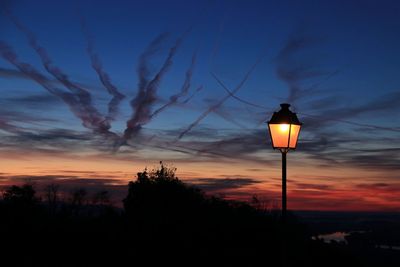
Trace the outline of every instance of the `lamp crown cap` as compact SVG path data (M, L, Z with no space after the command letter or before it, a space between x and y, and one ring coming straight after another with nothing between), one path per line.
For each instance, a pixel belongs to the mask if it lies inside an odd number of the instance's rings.
M292 112L289 108L290 106L291 105L287 103L283 103L279 105L282 107L280 108L282 109L277 112L274 112L272 117L268 123L275 124L287 124L302 125L298 119L296 113Z

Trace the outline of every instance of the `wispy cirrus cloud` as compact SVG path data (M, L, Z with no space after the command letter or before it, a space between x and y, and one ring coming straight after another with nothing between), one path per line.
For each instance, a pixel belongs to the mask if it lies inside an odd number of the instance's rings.
M212 112L216 110L222 106L231 96L232 95L228 94L222 98L212 105L206 110L194 121L183 131L180 133L177 139L179 140L189 132L195 127L205 118ZM246 82L256 67L259 65L263 58L263 56L262 56L257 59L257 60L251 67L237 86L232 92L232 94L234 94L241 89L241 88Z
M31 76L22 71L17 69L13 69L0 67L0 77L7 79L15 79L28 80L32 80ZM49 77L43 73L41 73L42 75L43 80L47 83L55 87L59 87L63 85L62 84L57 80L51 77ZM97 91L98 89L97 87L91 84L84 83L77 81L74 80L73 82L78 85L85 88L89 88L93 91Z
M110 127L111 127L105 118L101 114L93 104L91 93L78 84L74 83L62 69L54 65L53 61L44 47L40 45L34 33L23 24L10 10L6 8L5 12L19 30L26 36L28 43L41 59L42 64L46 71L67 88L72 93L74 98L73 102L70 96L68 104L76 110L81 108L80 117L84 126L91 129L97 133L104 134L110 136L114 134L109 131ZM10 45L6 54L10 55L11 51ZM40 80L41 80L43 85L43 74ZM15 52L13 52L14 56L12 57L16 58ZM36 78L38 73L39 72L35 71ZM12 62L10 57L7 59ZM24 70L20 68L20 72ZM5 47L3 43L3 48ZM25 70L25 74L27 74Z
M4 108L4 106L5 106L11 110L16 109L21 109L21 107L26 108L30 108L39 110L43 109L43 105L46 105L48 107L53 107L62 103L62 101L53 95L46 93L39 93L35 94L29 95L10 97L1 99L0 102ZM33 118L33 116L29 117Z
M191 82L195 65L196 63L197 54L195 52L192 56L191 64L190 65L186 72L185 78L182 86L180 90L177 94L175 94L170 97L168 102L157 109L151 114L151 118L158 115L159 113L163 111L167 108L175 104L183 97L187 95L191 86ZM184 101L189 101L190 99L189 98Z
M322 71L314 65L316 64L309 59L299 59L300 55L299 55L302 50L309 48L316 44L319 40L317 38L305 35L306 34L297 33L290 36L279 52L275 60L276 62L276 76L287 84L289 92L286 102L291 103L297 102L297 101L305 96L309 96L315 92L315 88L304 88L303 81L320 77L327 74L326 72Z
M90 58L92 67L98 75L99 79L108 92L112 97L112 98L108 104L108 113L106 117L107 121L114 121L118 113L119 109L119 105L125 97L125 95L121 93L119 89L113 84L109 75L104 69L101 61L99 56L95 50L94 45L94 38L90 32L86 23L83 17L81 17L81 27L87 42L87 52Z
M157 98L157 91L162 80L172 66L175 55L186 37L191 32L191 27L183 33L183 35L176 39L175 43L169 50L167 57L159 70L151 80L146 83L146 79L141 79L139 85L138 95L132 100L131 104L134 111L131 118L127 121L127 125L124 133L124 137L127 141L133 136L146 124L151 120L151 109ZM158 46L159 42L164 39L160 37L157 37L146 50L142 56L145 60L149 52L154 50L153 46ZM139 75L143 73L143 68L139 66Z

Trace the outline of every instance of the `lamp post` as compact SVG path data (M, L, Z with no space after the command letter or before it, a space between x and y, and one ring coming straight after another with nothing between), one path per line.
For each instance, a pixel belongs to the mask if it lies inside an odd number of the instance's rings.
M296 148L299 135L302 123L298 119L296 114L289 110L290 104L283 103L279 106L281 106L281 110L273 113L272 118L268 121L268 125L269 131L271 138L272 147L281 151L282 157L282 219L285 220L286 218L287 203L286 190L286 155L289 150L295 150Z

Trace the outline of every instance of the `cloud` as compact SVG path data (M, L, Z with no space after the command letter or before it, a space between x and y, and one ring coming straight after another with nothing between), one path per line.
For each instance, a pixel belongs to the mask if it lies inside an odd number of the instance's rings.
M231 94L228 94L222 98L212 105L206 110L194 121L183 131L179 134L178 139L179 140L189 132L195 127L205 118L212 112L216 110L222 106L231 96ZM232 94L233 94L237 93L246 82L249 78L252 73L258 65L259 65L263 58L263 56L262 56L257 59L257 60L251 67L247 73L245 75L241 81L232 92Z
M304 51L305 49L314 46L319 40L314 37L307 36L303 34L297 33L289 37L287 41L279 52L275 60L276 62L276 71L277 77L286 83L289 89L289 93L286 102L289 103L294 103L305 96L309 96L314 93L315 93L316 85L309 88L304 89L302 83L307 80L323 76L327 74L325 71L321 71L308 57L307 60L300 58L300 52Z
M22 130L18 127L1 118L0 119L0 130L2 130L6 132L13 133L17 133L17 134L21 132Z
M124 137L127 141L133 136L137 134L140 129L151 120L151 109L155 102L157 98L157 91L162 80L173 64L173 60L176 53L184 40L191 30L190 27L184 34L177 39L172 47L171 47L167 56L161 67L152 80L146 82L146 79L140 78L139 86L138 95L131 101L131 105L134 110L134 112L131 117L127 122L125 131L124 132ZM141 57L145 57L143 58L146 59L148 51L152 51L155 43L158 46L159 39L163 40L164 39L158 36L149 46ZM143 75L143 67L138 67L140 77Z
M197 87L196 91L195 89L194 91L191 95L184 100L183 99L182 104L187 104L190 100L194 98L194 96L196 96L199 92L203 90L204 86L203 85L199 85L201 86Z
M387 183L382 183L382 182L380 183L370 183L368 184L366 183L359 184L355 185L359 188L366 189L386 189L390 187L391 185Z
M4 103L3 104L15 109L18 108L18 109L25 108L30 108L43 110L43 106L50 107L57 105L58 105L63 102L61 102L58 98L53 95L47 93L43 93L41 94L25 95L23 96L4 98L0 100L0 103Z
M87 115L75 97L75 95L70 93L64 92L58 88L53 86L52 84L48 83L48 79L44 77L41 73L28 63L19 61L18 57L14 50L8 44L3 41L0 41L0 53L3 58L16 67L22 72L27 75L33 80L39 84L44 88L51 94L60 98L68 106L75 116L82 120L83 124L87 126L85 123L88 119Z
M203 151L218 151L227 155L236 155L240 157L239 155L249 154L259 152L271 148L270 143L266 135L266 129L250 129L245 133L230 134L221 140L205 142L203 145Z
M351 121L346 119L362 115L371 115L370 112L376 112L373 116L377 117L385 113L391 113L396 112L398 105L394 104L398 101L398 92L393 92L386 95L380 96L379 100L368 103L360 104L350 108L347 106L342 106L338 107L338 103L343 102L343 98L337 95L333 95L316 99L312 99L304 104L301 104L299 109L304 111L297 113L302 116L301 120L303 123L303 131L319 131L327 127L335 125L339 123L344 124L361 127L369 131L379 131L400 132L400 127L388 127L367 123ZM213 76L225 91L234 99L250 107L264 110L265 111L256 115L263 118L257 120L259 124L265 121L265 113L272 113L274 109L254 103L239 97L233 94L216 75L212 73ZM309 114L307 110L318 110L319 114ZM333 72L328 78L335 74Z
M185 182L187 182L196 186L208 192L217 192L235 189L243 188L252 185L260 183L261 182L251 178L222 178L224 179L218 178L199 178L195 179L185 179Z
M1 141L2 141L1 145L3 153L6 148L23 154L36 153L41 153L57 155L63 155L68 152L73 153L83 153L82 146L87 150L91 149L100 150L101 142L96 141L89 132L83 132L66 129L30 130L28 131L22 130L15 132L11 135L2 136ZM27 146L30 152L26 151Z
M83 17L81 17L81 27L86 39L87 43L87 52L89 55L91 61L91 65L98 75L99 79L103 85L107 90L107 91L112 97L108 105L108 113L106 117L108 121L114 121L118 112L118 107L120 103L125 97L114 84L113 84L109 75L104 69L102 65L101 61L97 53L94 48L94 39L89 30Z
M150 58L160 51L161 45L165 42L169 35L169 33L161 33L149 44L141 55L140 54L138 65L136 70L138 77L139 81L138 86L138 91L136 97L132 99L131 104L133 108L139 105L140 102L145 95L147 86L149 82L150 78L151 72L149 68L149 62Z
M32 77L24 72L23 71L6 68L0 67L0 77L9 79L11 78L15 79L32 80ZM63 86L62 85L57 79L53 79L43 74L42 73L42 78L46 83L55 87ZM76 81L73 81L74 84L78 84L80 87L89 88L92 90L98 90L98 88L97 87L90 84L87 84Z
M12 69L4 68L0 68L0 77L5 78L11 78L26 79L30 79L30 77L24 73L20 71Z
M325 126L331 123L336 120L340 122L350 118L355 118L359 117L368 116L369 118L382 116L382 114L391 114L396 113L396 114L400 111L400 107L398 104L400 101L400 91L393 91L380 96L371 101L364 103L358 104L354 104L342 106L337 104L333 108L332 106L323 108L316 116L308 116L305 120L307 123L304 124L311 128ZM378 125L372 125L367 123L359 122L361 123L353 122L354 126L362 126L379 129L380 128L384 129L384 128L396 130L396 129L400 131L400 127L381 127Z
M364 153L358 152L360 153L352 152L354 153L349 152L344 155L344 162L352 166L356 166L361 167L365 169L383 169L387 170L400 171L400 150L394 151L390 149L382 149L376 152L370 153Z
M191 63L189 67L186 72L185 78L182 86L180 92L171 96L168 102L156 110L151 114L151 118L155 117L157 115L164 110L172 105L176 104L181 98L187 95L191 86L191 82L195 65L196 63L196 58L197 56L195 52L192 57Z
M296 189L305 190L315 190L324 191L335 190L334 186L325 184L318 184L304 183L300 182L290 181L291 186L292 185L295 185Z
M94 132L107 135L114 135L109 130L111 127L108 122L99 112L93 104L92 97L89 91L88 91L78 84L74 83L59 67L55 66L47 51L43 46L39 45L38 41L34 33L25 26L17 17L13 15L8 8L5 12L16 26L26 37L28 39L28 43L41 59L43 66L49 74L50 74L68 89L73 95L75 99L73 102L70 98L69 101L69 105L73 107L74 110L81 109L79 118L81 119L84 126L93 130ZM28 74L20 65L19 69L27 74ZM11 54L11 49L9 46L7 53ZM8 61L12 62L11 58L9 56ZM41 76L42 86L44 81ZM35 71L35 75L37 76L37 71ZM16 55L14 55L15 59Z
M3 103L0 101L1 104L0 109L0 118L4 120L2 121L7 121L10 123L29 123L33 125L44 122L51 123L53 123L57 121L57 120L41 116L27 112L17 110L15 106L9 106L13 104L8 105L8 103ZM4 100L4 102L8 101Z

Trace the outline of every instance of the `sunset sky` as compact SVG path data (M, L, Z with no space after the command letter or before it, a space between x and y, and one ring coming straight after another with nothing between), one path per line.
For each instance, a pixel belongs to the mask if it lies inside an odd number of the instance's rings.
M271 148L266 122L281 104L287 101L303 123L297 150L288 154L288 209L300 210L400 211L400 4L396 1L210 1L37 1L0 1L0 187L32 181L39 190L46 184L60 183L65 192L82 186L93 192L102 188L110 190L116 202L126 195L128 181L135 179L136 172L157 167L160 161L177 168L177 176L187 182L197 185L209 193L232 199L249 200L255 195L272 206L279 205L281 185L281 154Z

